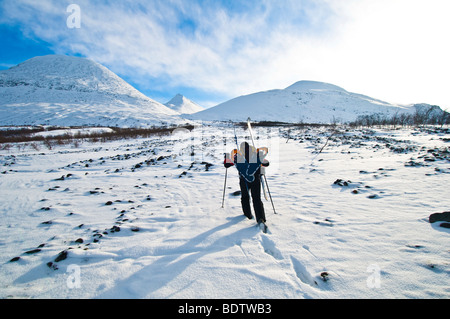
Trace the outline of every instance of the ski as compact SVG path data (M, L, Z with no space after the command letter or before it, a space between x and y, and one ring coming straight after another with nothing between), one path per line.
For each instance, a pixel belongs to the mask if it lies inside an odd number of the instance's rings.
M251 138L253 146L256 150L255 140L254 142L254 137L250 121L251 121L250 116L247 120L247 124L248 128ZM261 185L262 187L265 200L267 201L269 200L268 197L266 190L265 183L263 178L261 178ZM261 176L264 176L264 171L262 167L261 170Z
M247 120L247 124L250 134L252 141L253 147L255 147L256 149L254 138L252 129L250 121L251 120L250 117Z
M267 179L265 175L263 175L265 180L265 182L267 186L268 192L270 197L270 201L271 201L274 213L275 214L277 214L275 210L275 209L272 198L269 187L268 186Z
M267 194L264 180L262 179L261 178L261 183L262 187L265 200L267 201L269 200ZM263 174L260 175L265 177L265 175Z

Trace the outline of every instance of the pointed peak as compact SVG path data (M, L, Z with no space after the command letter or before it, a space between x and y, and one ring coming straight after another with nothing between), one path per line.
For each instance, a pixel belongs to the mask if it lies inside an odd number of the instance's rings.
M194 102L179 93L177 93L171 100L164 104L166 106L178 112L184 114L182 113L188 114L197 112L203 110L203 108Z

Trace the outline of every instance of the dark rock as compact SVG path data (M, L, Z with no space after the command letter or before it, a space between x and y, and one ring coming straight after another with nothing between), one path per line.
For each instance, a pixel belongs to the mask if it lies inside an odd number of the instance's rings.
M438 213L434 213L429 216L429 222L432 223L439 221L443 221L450 222L450 211L445 211L447 212Z
M55 259L54 261L57 262L64 260L67 258L68 254L67 250L63 250L65 251L61 251Z
M19 258L21 257L15 257L11 259L10 262L15 262L21 259Z
M74 241L77 243L83 243L84 242L82 238L78 238L78 239Z
M329 280L329 274L326 272L322 272L320 275L323 281L325 282Z
M350 181L346 181L341 179L337 179L334 183L334 185L343 186L349 186Z
M104 204L108 206L113 204L113 202L111 201L109 201Z
M183 171L179 176L180 179L181 177L187 175L187 171Z
M46 265L50 268L54 270L58 270L57 264L55 264L52 262L48 262Z
M33 254L37 253L41 251L42 250L38 248L36 249L31 250L24 252L27 254Z

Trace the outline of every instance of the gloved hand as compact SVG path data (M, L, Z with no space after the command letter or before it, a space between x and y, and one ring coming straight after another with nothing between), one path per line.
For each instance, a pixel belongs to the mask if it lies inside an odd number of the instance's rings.
M225 168L230 168L228 167L234 166L234 164L232 160L230 159L226 159L225 158L224 163Z
M269 162L268 160L264 159L262 163L260 164L264 167L268 167L270 163Z

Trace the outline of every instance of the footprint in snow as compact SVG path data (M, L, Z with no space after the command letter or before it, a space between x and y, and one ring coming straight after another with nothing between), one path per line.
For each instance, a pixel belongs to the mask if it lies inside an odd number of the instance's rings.
M277 248L275 244L271 239L264 235L262 235L261 238L261 244L264 250L264 252L270 255L276 259L278 260L282 260L284 258L282 255L281 251Z
M304 283L309 285L313 287L317 287L318 285L311 274L310 274L306 268L299 260L292 256L291 257L291 261L295 272L297 277Z

